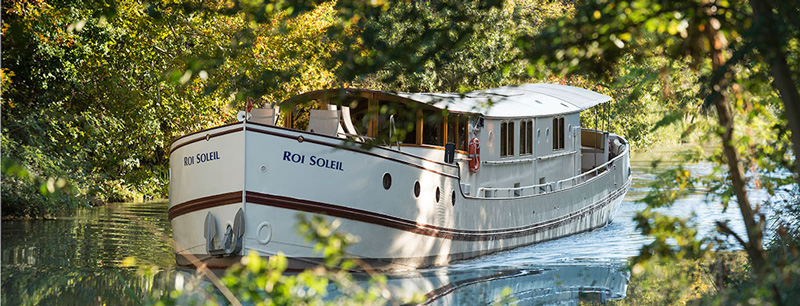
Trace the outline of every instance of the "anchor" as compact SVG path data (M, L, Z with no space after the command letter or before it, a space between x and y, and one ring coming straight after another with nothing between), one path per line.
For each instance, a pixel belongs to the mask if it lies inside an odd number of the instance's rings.
M206 239L206 247L208 254L218 257L237 255L241 251L244 232L244 220L242 208L240 208L235 215L233 227L229 224L226 228L221 247L217 247L216 239L217 237L217 224L215 216L209 212L206 217L204 231L204 236Z

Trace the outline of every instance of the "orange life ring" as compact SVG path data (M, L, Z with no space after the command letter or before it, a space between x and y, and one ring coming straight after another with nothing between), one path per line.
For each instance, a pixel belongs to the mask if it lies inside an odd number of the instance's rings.
M480 144L478 138L474 137L469 141L468 156L470 157L469 164L469 170L472 174L478 172L480 165Z

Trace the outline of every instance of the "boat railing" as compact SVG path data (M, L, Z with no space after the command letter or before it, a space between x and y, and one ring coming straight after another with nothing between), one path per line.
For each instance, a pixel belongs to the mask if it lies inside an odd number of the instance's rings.
M573 177L568 178L556 181L533 185L516 187L482 187L478 189L478 197L495 198L510 198L540 194L552 192L560 190L564 188L575 186L588 182L600 177L610 169L614 168L617 161L627 153L627 146L621 150L625 150L608 161L600 165ZM616 137L625 145L624 139L611 133L611 137Z
M548 183L517 187L482 187L478 189L478 194L488 198L507 198L525 196L551 192L555 190L555 182L550 182Z

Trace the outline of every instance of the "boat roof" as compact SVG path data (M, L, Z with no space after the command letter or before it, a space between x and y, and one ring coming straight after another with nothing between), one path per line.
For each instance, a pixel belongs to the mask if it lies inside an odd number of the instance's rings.
M576 113L602 103L610 101L611 97L603 94L572 86L542 83L533 84L513 85L490 89L473 91L465 93L414 93L368 90L369 89L332 89L309 92L291 98L283 102L302 100L321 95L340 93L344 90L350 94L358 92L379 93L388 96L393 96L429 105L441 109L446 109L452 112L458 112L480 114L489 118L510 118L551 116L563 114Z
M394 93L397 95L412 100L428 104L441 109L459 112L480 113L487 117L508 118L550 116L578 112L612 100L609 96L573 86L539 83L537 84L522 84L469 92L463 94L443 93Z

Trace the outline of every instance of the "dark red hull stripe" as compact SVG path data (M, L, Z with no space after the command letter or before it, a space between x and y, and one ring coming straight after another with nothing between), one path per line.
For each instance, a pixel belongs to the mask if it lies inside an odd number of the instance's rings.
M603 200L564 216L554 219L521 227L491 230L465 230L441 227L427 224L421 224L414 221L384 214L335 205L274 195L270 195L253 192L247 192L247 202L255 204L320 214L363 222L406 231L421 235L453 240L470 241L487 241L523 237L533 235L565 225L574 219L581 218L591 212L602 209L624 194L627 189L627 184L613 192Z
M242 202L242 191L236 191L196 199L175 205L168 210L168 218L171 222L175 217L196 211L209 208Z
M554 219L521 227L490 230L467 230L448 228L427 224L422 224L411 220L374 212L318 202L247 191L246 200L249 203L326 215L402 230L421 235L453 240L472 241L485 241L514 238L533 235L562 226L575 219L605 207L624 194L630 183L614 191L603 200L561 217ZM179 204L169 209L169 217L170 221L176 217L192 212L213 207L237 203L241 203L241 192L237 191L198 199Z

